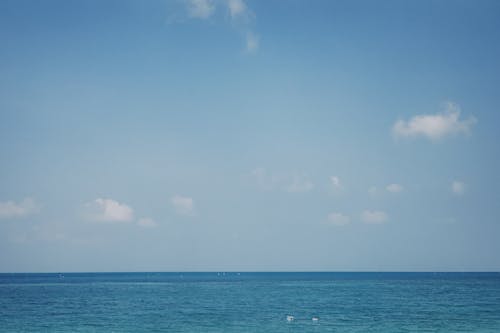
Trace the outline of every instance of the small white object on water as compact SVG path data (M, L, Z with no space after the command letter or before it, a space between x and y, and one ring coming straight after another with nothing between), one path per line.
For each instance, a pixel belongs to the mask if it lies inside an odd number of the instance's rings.
M314 322L318 322L319 320L319 318L317 317L312 317L312 321Z
M287 315L286 320L289 322L295 321L293 320L295 319L294 316L290 315Z

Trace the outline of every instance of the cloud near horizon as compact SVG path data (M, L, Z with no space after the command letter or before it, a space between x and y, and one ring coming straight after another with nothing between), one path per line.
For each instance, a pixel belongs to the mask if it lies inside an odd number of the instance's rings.
M187 197L179 195L176 195L171 198L171 203L178 215L186 215L190 216L194 215L195 208L194 204L194 200L190 197Z
M99 198L85 204L85 207L87 219L98 222L129 222L133 220L134 216L134 212L132 208L127 205L112 199L107 199Z
M34 199L28 197L19 202L16 202L11 200L0 202L0 219L22 218L33 214L39 211L39 206Z
M388 221L388 217L386 213L382 211L374 211L366 210L361 213L361 219L364 223L371 224L382 224L387 222Z
M444 107L444 111L436 114L426 114L414 116L409 121L400 120L395 123L392 129L393 134L397 138L404 138L425 137L431 140L435 141L447 136L462 134L467 135L470 133L471 127L478 121L473 116L465 120L461 120L460 117L461 110L458 104L447 102Z
M386 190L389 192L394 193L399 193L403 191L403 186L399 184L394 183L386 186Z
M156 221L150 218L140 218L139 220L138 218L137 225L138 225L142 227L148 228L152 228L157 226L158 225Z
M344 226L350 224L350 218L349 216L334 212L335 213L330 213L327 218L327 223L334 226Z
M282 190L286 192L293 193L308 192L314 189L314 183L310 179L308 175L301 173L284 173L278 174L269 172L264 168L259 167L251 171L251 176L261 190Z

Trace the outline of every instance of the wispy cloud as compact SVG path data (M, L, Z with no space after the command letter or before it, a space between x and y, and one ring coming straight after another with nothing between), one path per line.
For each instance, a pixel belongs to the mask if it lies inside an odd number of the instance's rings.
M190 197L180 196L182 195L176 195L171 198L171 203L173 206L176 212L180 215L194 215L195 208L194 204L194 200Z
M268 172L265 168L259 167L257 168L256 168L251 172L251 176L261 190L272 190L277 184L279 182L278 177L269 173Z
M327 223L331 225L338 226L344 226L350 224L350 217L346 215L344 215L340 213L334 212L335 213L330 213L327 218Z
M107 199L99 198L85 204L85 212L87 219L94 221L101 222L129 222L133 220L134 216L134 212L132 208L127 205L112 199Z
M138 225L142 227L148 228L152 228L157 226L157 222L150 218L140 218L139 220L138 218L137 225Z
M205 20L214 17L218 17L216 14L221 7L227 11L229 20L232 27L237 29L243 36L245 43L245 49L247 53L254 53L259 49L260 41L260 37L256 34L252 28L252 24L256 16L250 9L244 0L184 0L183 2L187 12L188 17Z
M251 172L251 176L261 190L282 190L291 193L307 192L312 190L314 188L314 184L306 174L300 173L284 173L278 174L269 172L263 168L256 168Z
M371 196L376 196L378 192L378 190L376 186L371 186L368 190L368 194Z
M451 183L451 189L452 193L459 196L465 194L466 188L465 183L456 180Z
M246 35L246 48L247 52L255 52L258 50L259 46L259 37L252 32L250 31L248 31Z
M30 226L21 230L16 230L11 232L8 236L8 240L13 243L43 242L48 242L50 243L71 240L70 235L64 230L64 226L61 224L51 222L47 222Z
M438 140L446 136L461 134L469 134L472 126L476 123L476 119L472 116L465 120L460 120L460 115L461 111L459 105L449 102L444 105L444 111L436 114L427 114L414 116L409 121L400 120L395 123L392 129L394 136L400 138L423 137L433 140Z
M389 192L394 193L399 193L403 191L403 186L399 184L394 183L386 186L386 190Z
M227 0L227 2L226 2L231 18L235 19L243 15L248 15L248 8L244 1L242 0Z
M310 191L314 188L314 184L310 180L307 175L299 174L294 174L292 177L291 183L287 186L285 188L287 192L295 193L302 192L306 192Z
M343 187L341 183L340 178L337 176L330 176L329 179L331 184L334 189L342 189Z
M369 224L382 224L387 222L388 221L388 217L386 213L382 211L374 211L366 210L362 212L360 217L363 222Z
M20 218L28 216L33 214L39 211L39 205L31 198L25 198L23 201L17 202L9 200L9 201L0 202L0 219L5 219Z
M190 17L202 19L206 19L213 15L217 6L213 0L187 0L185 1L188 13Z

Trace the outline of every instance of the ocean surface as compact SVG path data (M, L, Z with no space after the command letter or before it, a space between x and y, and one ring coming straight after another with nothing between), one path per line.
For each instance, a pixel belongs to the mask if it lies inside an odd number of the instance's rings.
M79 273L45 274L0 274L0 332L244 332L500 332L500 273L223 273ZM289 322L286 316L294 316Z

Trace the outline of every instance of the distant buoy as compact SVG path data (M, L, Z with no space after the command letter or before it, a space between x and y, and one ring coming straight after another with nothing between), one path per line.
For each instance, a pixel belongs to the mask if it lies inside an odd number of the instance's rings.
M295 319L294 316L290 315L287 315L286 320L289 322L295 321L293 320Z

